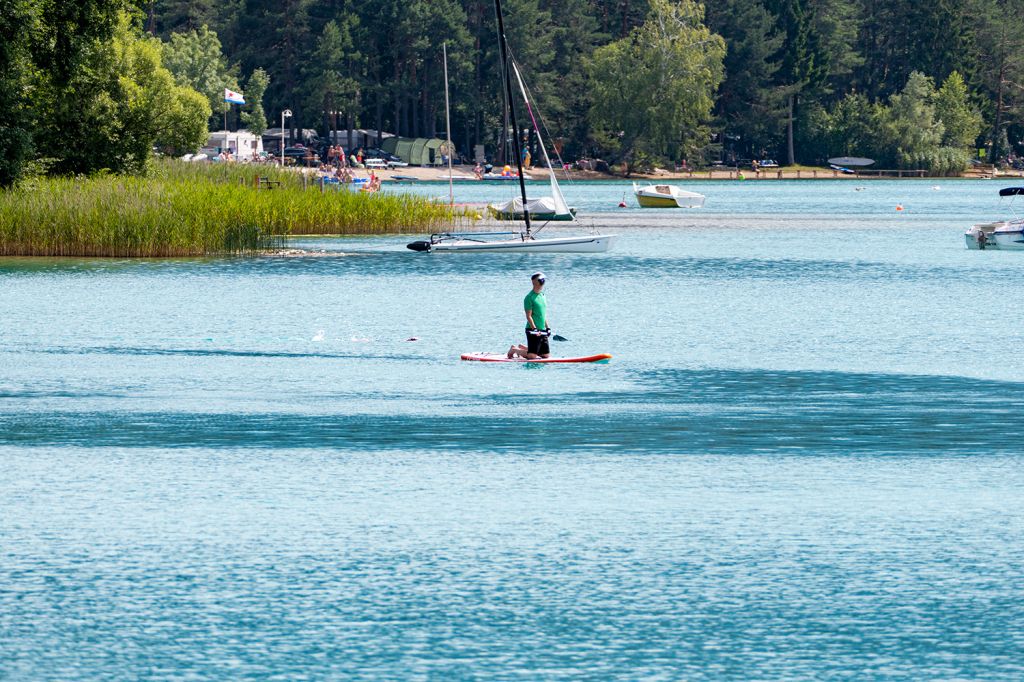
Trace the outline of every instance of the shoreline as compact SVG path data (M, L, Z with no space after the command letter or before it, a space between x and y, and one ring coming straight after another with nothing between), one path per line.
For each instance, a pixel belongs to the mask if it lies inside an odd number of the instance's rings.
M928 181L970 179L979 180L1024 178L1024 171L999 171L994 174L990 172L970 171L954 176L931 176L919 171L908 170L874 171L869 170L858 173L848 174L826 168L800 168L756 171L748 170L728 170L722 169L688 172L658 171L653 173L624 176L584 170L560 171L557 177L578 181L593 181L614 183L635 182L649 183L665 181L709 181L838 180L845 181L904 180ZM407 182L448 182L448 172L446 167L408 167L391 170L374 170L375 174L384 182L399 184ZM454 166L453 177L456 184L498 184L515 181L491 179L477 180L473 175L471 166ZM528 182L547 182L546 169L534 167L523 175ZM364 169L355 169L356 176L368 175L369 171ZM316 169L299 169L305 172L314 173Z

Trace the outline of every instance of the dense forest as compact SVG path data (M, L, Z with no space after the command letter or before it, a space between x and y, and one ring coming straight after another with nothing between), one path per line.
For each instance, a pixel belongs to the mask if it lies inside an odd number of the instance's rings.
M702 5L686 0L503 0L511 49L551 136L567 158L598 156L635 166L686 158L690 163L771 157L783 162L815 164L836 155L869 155L885 166L957 172L981 155L989 162L1005 161L1020 151L1024 74L1023 0L710 0ZM443 42L448 46L454 143L464 155L480 143L493 155L504 130L493 0L81 0L0 0L0 185L13 179L12 163L46 163L53 172L76 172L93 168L130 169L140 164L145 148L126 149L132 132L144 128L147 141L180 149L194 143L202 94L209 128L222 126L222 88L244 91L248 105L231 109L229 126L272 127L283 108L295 113L290 125L327 131L363 127L409 136L434 136L444 132ZM110 84L126 77L139 90L153 89L145 112L132 112L132 94ZM118 125L110 111L125 110ZM109 52L98 66L97 52Z

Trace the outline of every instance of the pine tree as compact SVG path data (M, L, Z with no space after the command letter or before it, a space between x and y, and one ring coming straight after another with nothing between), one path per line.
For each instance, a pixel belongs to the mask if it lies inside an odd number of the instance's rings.
M1009 152L1007 130L1013 124L1019 122L1024 109L1024 36L1016 22L1009 19L1022 16L1024 9L1024 0L997 0L987 3L979 3L977 16L976 49L976 77L986 96L989 112L989 163L996 163Z
M245 72L263 68L271 78L267 94L271 109L291 109L294 115L289 124L294 128L300 128L319 119L319 114L314 113L310 121L304 114L304 105L308 98L304 89L303 66L308 63L316 42L310 36L308 10L313 0L245 0L237 25L237 32L241 39L237 55Z
M546 143L563 154L578 155L585 151L583 147L589 135L587 113L592 104L586 73L587 57L600 45L608 41L609 36L601 31L599 20L590 0L562 0L548 2L545 9L551 13L552 34L551 39L555 50L551 64L553 95L546 100L542 123L554 139L547 139Z
M777 59L784 37L778 29L775 17L759 2L748 0L724 0L708 5L707 23L710 29L724 37L728 47L724 62L725 77L719 91L716 106L716 114L730 138L738 137L747 153L759 157L778 141L779 123L785 119L787 90L775 83L775 77L780 65Z
M156 28L160 35L167 37L176 32L192 32L216 22L220 4L214 0L154 0L151 4L151 10L155 17Z
M340 114L348 121L349 139L345 147L352 147L351 131L354 118L359 108L359 81L352 75L361 59L360 53L356 51L350 27L354 17L341 25L332 19L324 26L307 68L305 90L308 94L308 106L310 114L317 112L322 116L329 139L334 140L338 129L337 122Z
M779 55L780 67L776 74L776 83L786 89L787 103L786 128L786 162L791 165L796 163L795 138L794 126L799 98L804 94L817 94L825 84L829 69L827 55L822 51L821 38L814 28L807 10L807 0L769 0L767 6L776 16L785 39L782 49Z

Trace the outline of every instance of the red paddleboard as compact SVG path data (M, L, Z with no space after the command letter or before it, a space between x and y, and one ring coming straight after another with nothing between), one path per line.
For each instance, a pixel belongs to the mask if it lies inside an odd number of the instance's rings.
M498 353L468 353L462 355L461 359L465 361L518 363L588 363L596 362L603 363L608 361L613 357L609 354L600 354L582 357L556 357L542 358L530 360L519 357L508 358L506 354Z

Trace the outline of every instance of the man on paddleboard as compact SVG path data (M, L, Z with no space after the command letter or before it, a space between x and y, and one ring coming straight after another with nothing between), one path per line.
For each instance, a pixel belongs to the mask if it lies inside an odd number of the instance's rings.
M524 309L527 321L526 335L527 339L527 345L512 345L507 354L508 358L519 356L527 359L548 358L550 354L549 343L550 329L547 323L547 303L543 289L546 279L544 272L536 272L531 277L532 289L526 296L524 300Z

